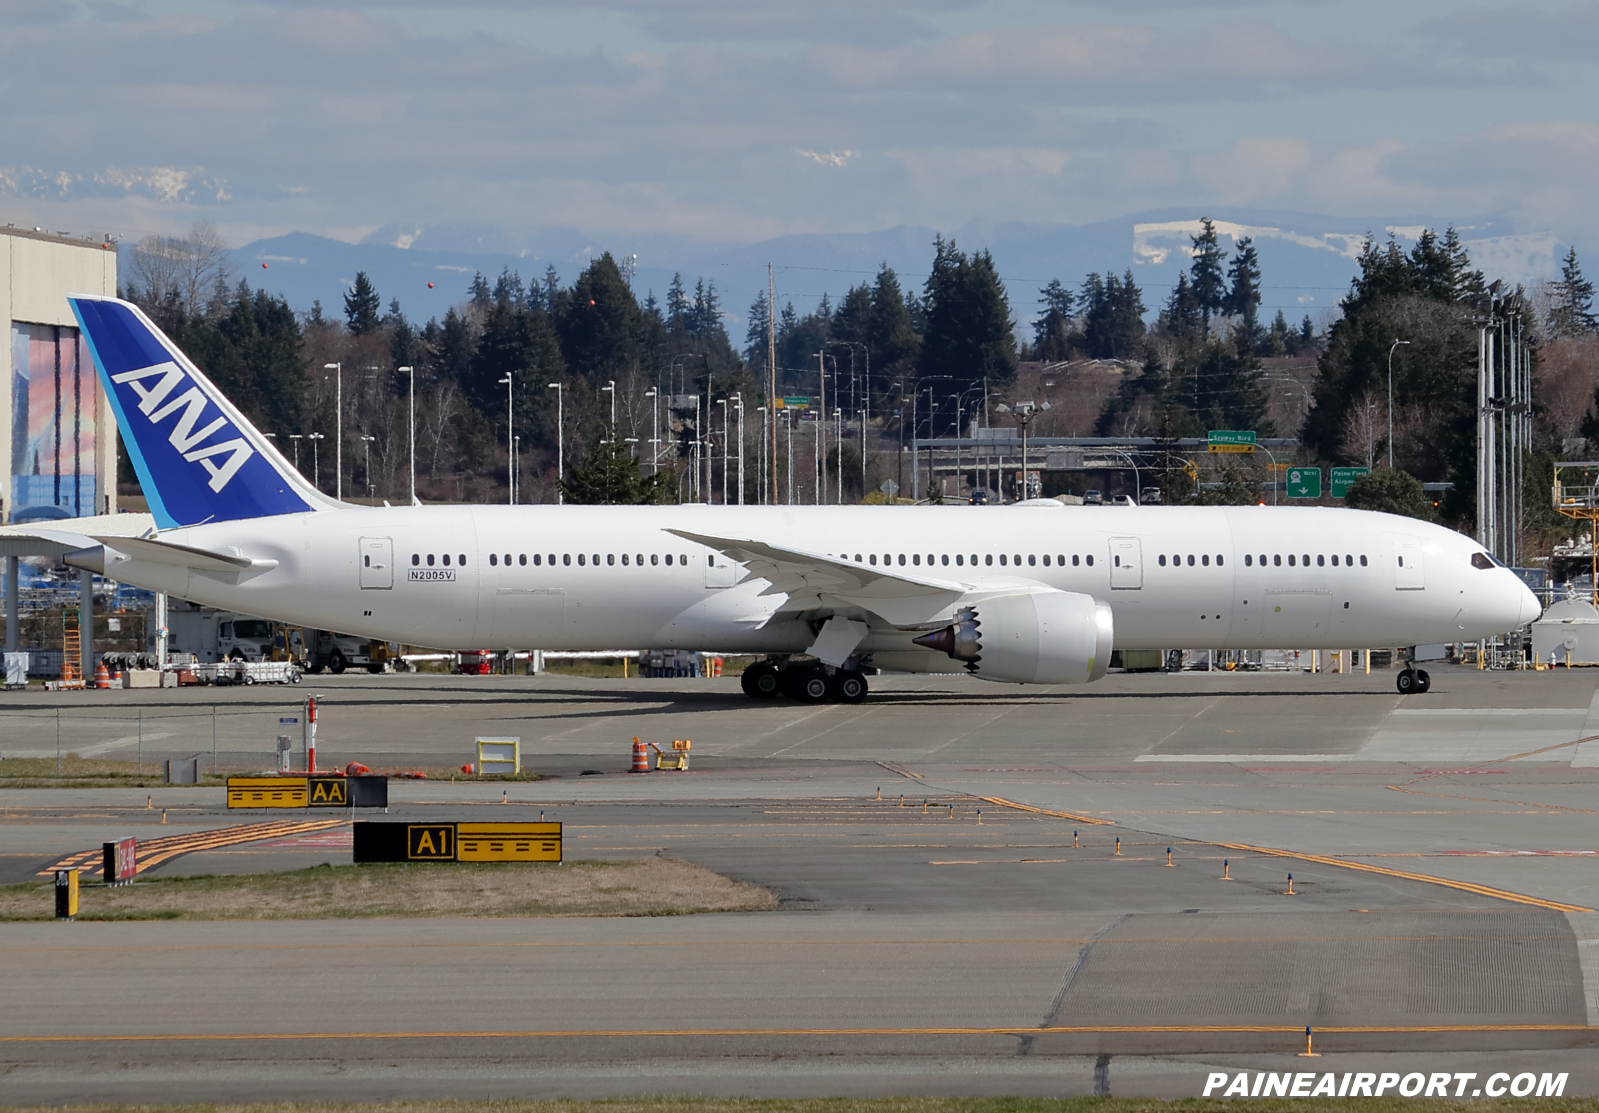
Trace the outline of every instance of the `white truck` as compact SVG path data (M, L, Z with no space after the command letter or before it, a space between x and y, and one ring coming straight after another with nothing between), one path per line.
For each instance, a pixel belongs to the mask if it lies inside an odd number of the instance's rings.
M386 646L374 654L374 645L365 638L323 630L303 630L256 616L216 610L174 601L169 617L169 649L174 652L193 653L199 663L234 661L256 662L278 660L303 661L307 670L317 674L325 668L338 675L353 666L381 672L388 655Z

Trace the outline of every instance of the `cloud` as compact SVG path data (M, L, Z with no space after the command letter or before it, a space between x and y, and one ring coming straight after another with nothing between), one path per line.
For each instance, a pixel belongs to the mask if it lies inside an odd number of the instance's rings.
M854 152L847 150L825 153L797 149L798 154L820 165L838 168L842 168L847 165Z

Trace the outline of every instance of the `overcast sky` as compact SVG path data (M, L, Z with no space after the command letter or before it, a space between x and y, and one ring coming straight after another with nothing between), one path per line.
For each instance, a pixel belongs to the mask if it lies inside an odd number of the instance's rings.
M1496 7L1433 0L1263 3L1167 0L1073 3L943 0L603 0L599 2L213 3L202 0L0 0L0 221L134 237L211 218L234 244L295 229L355 240L378 228L476 224L522 234L559 226L614 237L666 234L726 245L787 233L872 230L910 222L950 229L980 218L1080 224L1159 206L1243 206L1345 215L1505 216L1521 231L1551 231L1583 248L1599 230L1592 199L1599 174L1599 4L1527 1Z

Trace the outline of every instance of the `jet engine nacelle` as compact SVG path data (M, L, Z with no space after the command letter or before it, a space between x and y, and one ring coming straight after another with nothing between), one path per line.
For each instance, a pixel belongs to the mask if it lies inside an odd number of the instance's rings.
M1108 665L1113 643L1113 616L1110 606L1081 593L1048 591L985 599L961 610L953 624L918 639L914 642L962 661L974 676L995 681L1048 684L1085 683L1101 679Z

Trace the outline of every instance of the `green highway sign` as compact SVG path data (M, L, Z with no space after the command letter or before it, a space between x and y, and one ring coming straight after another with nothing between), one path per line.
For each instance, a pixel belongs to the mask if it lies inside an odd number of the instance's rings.
M794 408L805 409L809 408L811 401L810 397L806 396L786 396L782 399L784 408Z
M1209 430L1208 441L1213 450L1219 445L1255 446L1256 442L1256 432L1252 430Z
M1332 498L1345 498L1349 488L1357 479L1368 473L1370 469L1365 467L1333 467L1330 474L1330 492Z
M1288 498L1309 499L1321 498L1322 493L1322 482L1321 469L1317 467L1295 467L1289 469L1287 473L1286 486Z

